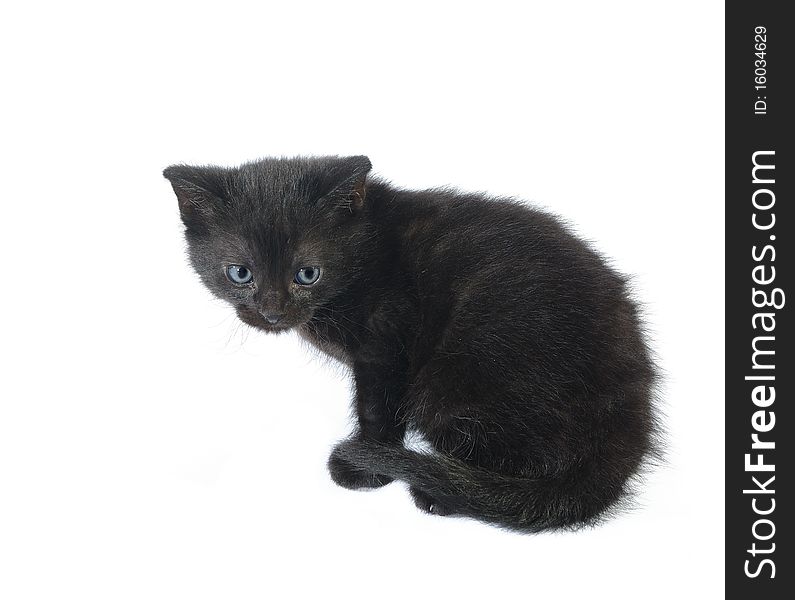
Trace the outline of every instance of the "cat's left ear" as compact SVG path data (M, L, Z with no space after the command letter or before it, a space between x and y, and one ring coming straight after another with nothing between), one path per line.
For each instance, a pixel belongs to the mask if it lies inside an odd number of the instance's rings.
M366 178L372 167L371 162L367 156L354 156L342 159L341 170L343 174L342 180L329 195L338 205L346 208L353 212L360 210L364 205L366 193Z
M164 177L169 180L178 199L181 216L184 223L188 228L199 229L205 228L208 223L214 219L219 208L222 204L216 183L216 174L214 168L200 167L194 167L186 165L175 165L165 169L163 173Z

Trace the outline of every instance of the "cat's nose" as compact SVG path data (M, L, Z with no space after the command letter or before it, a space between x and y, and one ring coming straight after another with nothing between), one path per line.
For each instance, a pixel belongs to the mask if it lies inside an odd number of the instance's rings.
M270 324L275 325L283 318L283 314L273 313L269 313L261 312L263 318Z

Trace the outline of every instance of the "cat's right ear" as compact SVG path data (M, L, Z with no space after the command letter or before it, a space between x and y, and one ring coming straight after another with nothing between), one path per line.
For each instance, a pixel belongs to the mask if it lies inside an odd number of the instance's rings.
M220 202L216 193L212 189L211 181L205 168L182 165L174 165L167 168L163 171L164 177L169 180L177 197L181 216L184 224L190 228L203 228L215 215L215 208Z

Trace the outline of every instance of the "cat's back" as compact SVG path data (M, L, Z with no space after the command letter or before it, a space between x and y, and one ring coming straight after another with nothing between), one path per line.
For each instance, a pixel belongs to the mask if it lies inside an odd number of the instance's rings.
M415 192L397 192L389 199L390 217L385 217L401 242L399 261L415 284L429 348L452 342L472 355L474 349L484 345L486 355L496 346L503 346L517 356L530 356L538 362L546 362L560 355L601 358L591 360L610 362L616 353L615 340L622 339L624 347L644 363L646 351L640 337L637 316L623 277L611 268L600 255L573 234L561 220L518 201L475 194L463 194L444 189ZM571 359L568 363L572 369L586 368Z
M399 239L402 260L408 269L417 268L417 282L435 289L446 284L454 292L464 287L482 288L480 292L504 298L519 292L527 293L546 285L548 295L578 292L621 293L624 287L623 278L610 268L596 252L573 234L561 219L518 200L458 192L443 188L420 191L391 191L388 202L389 214L383 217Z

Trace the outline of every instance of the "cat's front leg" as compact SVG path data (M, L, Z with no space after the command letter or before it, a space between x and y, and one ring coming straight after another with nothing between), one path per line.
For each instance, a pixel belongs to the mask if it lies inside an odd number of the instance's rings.
M389 363L356 361L354 365L355 391L355 404L360 434L367 438L384 443L402 443L405 432L405 424L398 416L405 393L406 372L398 365Z
M355 391L355 404L358 421L358 429L355 435L385 443L402 444L406 426L399 417L399 408L405 392L405 378L402 371L393 364L356 361L354 365ZM388 477L377 473L372 473L355 467L341 457L338 447L332 452L328 462L328 467L333 480L339 485L351 489L372 488L384 486L392 480Z

